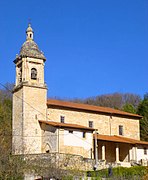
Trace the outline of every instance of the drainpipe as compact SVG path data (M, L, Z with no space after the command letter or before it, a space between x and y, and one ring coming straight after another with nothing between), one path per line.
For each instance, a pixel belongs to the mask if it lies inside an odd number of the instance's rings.
M58 154L59 152L59 127L58 129Z
M110 137L112 134L111 129L111 125L112 113L109 118L109 123L110 133Z
M97 138L97 131L95 129L95 165L94 169L97 169L98 163L98 151Z

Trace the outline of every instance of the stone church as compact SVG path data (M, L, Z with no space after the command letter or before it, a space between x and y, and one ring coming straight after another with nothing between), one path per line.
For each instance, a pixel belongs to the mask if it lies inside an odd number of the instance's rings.
M125 112L109 108L76 103L51 99L47 99L47 86L44 80L44 68L46 60L44 54L40 51L38 46L35 42L33 37L34 33L30 23L26 31L26 40L22 46L19 53L14 61L16 72L16 77L15 86L13 90L13 137L12 141L13 147L13 154L29 154L54 153L61 153L77 155L85 158L92 159L101 160L107 163L120 163L121 166L130 166L132 162L140 163L142 161L148 161L148 142L140 141L139 121L142 117L138 115Z

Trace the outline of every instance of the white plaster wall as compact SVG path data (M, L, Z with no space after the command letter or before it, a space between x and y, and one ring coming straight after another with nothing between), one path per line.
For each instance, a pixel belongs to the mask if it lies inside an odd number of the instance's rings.
M81 147L85 149L86 150L90 150L90 149L92 146L92 133L86 132L85 138L83 138L83 132L77 131L73 131L73 133L69 133L69 131L68 130L64 130L64 145L66 146Z
M142 159L148 160L148 146L147 149L147 155L144 155L144 147L140 146L138 147L137 148L137 161L140 161Z

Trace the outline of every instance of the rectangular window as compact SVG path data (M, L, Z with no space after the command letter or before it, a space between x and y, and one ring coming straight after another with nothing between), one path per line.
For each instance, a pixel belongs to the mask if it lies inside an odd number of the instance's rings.
M65 123L65 117L64 116L60 116L60 121L61 123Z
M122 135L123 137L123 126L121 125L119 125L119 135Z
M86 138L86 132L82 132L82 137L85 138Z
M92 128L93 128L93 121L89 121L89 127Z
M69 133L73 134L73 131L71 130L69 130Z
M147 155L147 148L144 148L144 155Z

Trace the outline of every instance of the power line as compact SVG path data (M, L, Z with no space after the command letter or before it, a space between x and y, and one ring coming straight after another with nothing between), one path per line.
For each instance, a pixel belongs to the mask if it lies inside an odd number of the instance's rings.
M35 108L31 105L29 105L31 104L27 102L22 98L13 93L12 92L11 90L1 83L0 84L2 87L3 87L16 97L20 99L25 103L36 111L40 113L42 115L49 121L52 121L47 117L49 116L45 115L41 112ZM82 132L83 132L83 131L82 130Z
M39 113L41 113L39 114L44 116L47 121L47 118L50 122L51 121L48 117L48 116L44 114L37 109L33 107L30 103L27 102L22 98L13 93L12 92L11 90L1 83L0 84L0 85L10 92L12 94L19 99L20 99L29 106L33 109Z
M42 115L47 119L49 119L47 115L45 115L37 109L33 107L30 103L27 102L22 98L13 93L12 92L11 90L1 83L0 84L0 85L10 92L12 94L19 99L23 100L21 101L25 103L40 114ZM46 136L43 135L41 136L36 135L34 136L29 136L31 135L27 136L23 135L24 136L20 135L13 135L15 134L11 135L5 135L7 134L3 135L6 136L13 137L11 136L15 137L30 138L40 138L47 137L60 136L57 134L44 135ZM92 146L92 144L84 140L82 136L82 138L78 136L76 135L78 134L73 133L74 136L79 139L85 143L86 143ZM60 134L61 137L61 135L64 136L68 136L69 134L69 133L67 134ZM3 136L1 133L0 136ZM90 151L89 149L88 151ZM83 137L83 134L82 135Z

